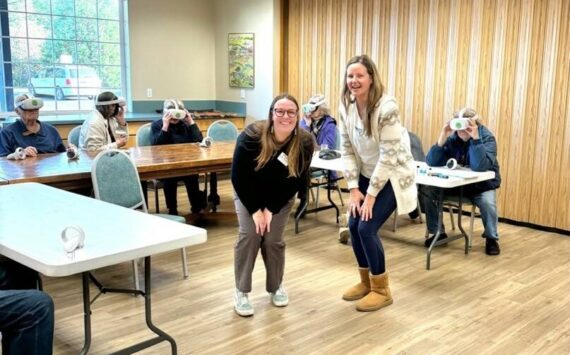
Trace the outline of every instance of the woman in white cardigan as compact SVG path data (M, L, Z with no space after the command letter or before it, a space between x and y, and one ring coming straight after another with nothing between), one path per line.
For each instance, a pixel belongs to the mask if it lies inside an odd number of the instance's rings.
M417 192L415 184L415 168L411 153L409 137L406 130L400 123L398 105L394 98L386 95L375 64L367 55L360 55L352 58L347 64L345 74L345 82L341 98L339 127L341 136L343 161L345 166L344 174L350 191L349 212L350 216L349 225L353 248L359 268L361 282L347 290L343 295L344 300L357 300L356 309L360 311L374 311L393 303L386 270L384 251L377 231L397 207L399 214L406 214L417 207Z

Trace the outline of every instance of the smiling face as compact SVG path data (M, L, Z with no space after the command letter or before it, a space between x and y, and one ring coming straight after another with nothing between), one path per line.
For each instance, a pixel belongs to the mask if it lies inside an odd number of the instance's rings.
M363 100L367 100L368 95L370 88L372 84L372 78L363 64L359 63L353 63L347 67L346 76L346 83L347 87L351 94L353 96L359 101Z
M298 123L298 108L296 104L292 101L286 98L282 98L275 103L272 113L272 117L274 129L274 133L277 140L281 142L285 140L293 131L296 127Z

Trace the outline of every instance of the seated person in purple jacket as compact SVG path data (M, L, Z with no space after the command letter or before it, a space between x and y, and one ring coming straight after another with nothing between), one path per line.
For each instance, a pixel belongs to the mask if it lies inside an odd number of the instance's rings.
M177 99L166 99L163 105L163 117L153 122L151 126L151 145L157 145L187 143L194 143L201 142L203 138L201 131L194 121L191 115L185 108L183 103ZM174 215L178 215L177 204L177 186L179 180L184 182L191 205L191 209L192 213L199 213L206 205L206 196L204 192L199 189L198 175L188 175L190 176L162 179L165 198L169 214Z
M335 149L337 146L337 132L336 134L337 127L336 120L330 116L330 112L326 104L326 99L322 94L318 94L311 97L307 103L303 105L303 116L299 123L300 127L309 132L314 136L317 144L316 146L322 149ZM331 172L331 177L334 181L337 177L335 172Z
M20 118L0 131L0 157L6 156L12 153L19 147L23 148L26 156L34 157L38 154L61 152L65 152L66 149L58 132L54 127L47 123L43 123L38 120L39 116L39 110L43 105L43 100L24 94L17 97L15 101L15 111Z
M465 108L454 114L454 118L468 118L468 124L462 129L452 128L449 120L443 127L437 142L432 146L427 155L426 162L429 166L445 166L449 158L454 158L460 166L469 166L473 171L486 171L491 170L495 172L494 179L467 185L463 187L463 196L472 200L479 209L484 227L483 237L487 239L485 250L488 255L500 255L498 228L498 217L496 201L496 190L500 185L501 181L499 165L497 158L497 145L495 137L486 127L481 124L475 109ZM425 204L428 232L432 234L437 233L438 211L435 201L438 197L439 189L425 187L423 190L426 196ZM453 189L444 191L448 194L458 195L458 191ZM425 246L430 247L433 237L426 239ZM439 239L448 238L442 225L442 234Z

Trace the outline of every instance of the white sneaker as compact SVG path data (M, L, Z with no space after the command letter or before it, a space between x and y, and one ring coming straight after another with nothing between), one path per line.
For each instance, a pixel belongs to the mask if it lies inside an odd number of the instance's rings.
M248 294L240 291L236 288L234 296L234 309L237 314L244 317L251 316L254 314L254 310L248 299Z
M287 293L284 288L281 284L278 289L275 293L270 293L271 301L273 305L279 307L283 307L287 306L289 301Z

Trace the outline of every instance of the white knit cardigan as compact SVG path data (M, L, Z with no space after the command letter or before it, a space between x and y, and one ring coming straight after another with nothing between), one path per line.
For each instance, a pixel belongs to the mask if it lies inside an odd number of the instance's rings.
M405 214L414 210L417 206L417 190L415 182L415 174L416 170L410 146L410 140L407 130L400 124L398 104L393 97L384 94L372 114L371 130L374 141L378 143L379 149L379 157L370 180L367 194L376 197L389 179L395 194L398 213ZM349 189L358 188L358 181L361 164L360 156L354 151L352 140L357 121L360 119L355 102L351 102L347 109L341 104L339 109L340 115L339 127L341 140L342 157L345 169L344 174Z

